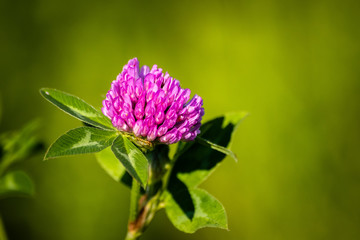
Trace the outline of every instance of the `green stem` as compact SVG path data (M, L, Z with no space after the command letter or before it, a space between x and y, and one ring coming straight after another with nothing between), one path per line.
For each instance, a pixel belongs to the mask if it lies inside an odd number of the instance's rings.
M7 238L4 226L2 220L1 215L0 218L0 240L7 240Z
M125 240L135 240L139 238L141 234L136 227L134 229L134 226L136 226L137 219L139 214L139 203L141 186L133 177L132 184L130 200L130 209L128 225L128 231Z
M125 240L135 240L139 239L140 235L138 236L130 232L128 232L126 237Z
M140 192L141 189L139 184L134 178L132 183L129 221L128 230L125 240L137 240L146 229L152 220L155 214L161 207L159 207L162 203L162 195L166 188L170 172L173 166L167 157L168 153L165 149L160 146L154 150L146 152L146 156L149 162L149 175L148 184L145 190L145 194L140 198L141 193Z
M176 155L173 160L167 164L167 168L166 168L167 170L164 176L163 177L162 186L160 192L161 190L161 194L162 196L163 192L165 192L168 186L168 185L172 171L176 161L177 157Z
M131 195L130 204L130 208L129 223L135 221L137 217L138 213L140 194L140 184L134 179L133 178L132 184Z

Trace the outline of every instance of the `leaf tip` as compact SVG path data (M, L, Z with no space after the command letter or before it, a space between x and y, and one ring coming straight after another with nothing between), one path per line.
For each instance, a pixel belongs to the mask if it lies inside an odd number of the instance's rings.
M53 143L46 152L44 156L43 161L48 161L46 160L52 159L57 157L59 157L51 153Z
M42 88L39 90L40 94L41 94L44 95L42 94L50 95L48 91L48 88Z

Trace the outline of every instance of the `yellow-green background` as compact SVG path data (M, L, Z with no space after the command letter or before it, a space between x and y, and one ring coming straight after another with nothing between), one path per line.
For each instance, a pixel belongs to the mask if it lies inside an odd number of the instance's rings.
M15 130L33 118L42 118L42 127L39 133L47 146L68 129L80 126L80 122L61 112L40 97L38 89L42 87L52 87L77 95L98 108L112 81L130 58L137 56L142 64L157 64L181 81L182 85L203 97L206 121L227 111L248 110L251 114L236 132L232 148L240 158L237 164L228 158L202 186L222 202L227 211L230 231L204 228L193 235L181 233L172 226L163 211L157 215L142 239L214 239L273 240L335 239L348 240L360 238L360 102L360 1L260 1L125 1L23 0L0 0L0 87L2 107L1 131ZM63 240L122 239L125 233L128 212L129 190L115 182L100 168L92 155L59 159L43 162L40 155L17 166L26 170L36 183L36 196L32 199L8 199L0 201L0 210L10 239Z

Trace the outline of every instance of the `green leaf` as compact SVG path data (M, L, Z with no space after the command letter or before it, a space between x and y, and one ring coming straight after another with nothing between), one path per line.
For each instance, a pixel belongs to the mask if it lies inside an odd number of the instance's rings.
M175 227L181 231L188 233L193 233L199 229L206 227L213 227L217 228L228 229L226 212L224 208L220 202L211 195L204 190L200 189L193 189L187 190L182 189L177 191L177 194L173 195L171 192L166 192L165 200L165 204L166 212L168 217ZM190 195L190 200L186 201L181 197L184 195Z
M121 182L126 185L126 186L131 187L132 183L132 178L128 173L120 161L119 161L111 150L111 148L107 148L95 154L96 157L98 162L102 168L106 171L108 175L116 181Z
M111 122L107 117L90 105L83 100L77 97L67 93L58 90L52 89L44 88L40 90L41 95L47 100L65 112L74 117L93 126L95 126L104 129L114 129L114 128Z
M9 172L0 178L0 198L12 196L32 196L34 193L34 187L32 182L28 175L22 171L11 171L13 172Z
M39 140L35 133L38 128L40 124L39 121L32 121L20 130L15 132L7 132L0 135L0 149L1 147L0 154L0 175L11 165L17 162L32 156L34 154L43 149L43 145Z
M123 176L126 171L124 167L121 163L115 156L113 152L112 153L111 148L107 148L95 154L96 157L98 162L103 169L116 181L121 181L122 176Z
M97 128L89 127L78 127L80 128L73 129L69 131L57 139L50 147L45 155L45 159L71 155L80 154L99 152L100 151L111 145L113 141L116 137L118 133L115 131L110 131Z
M237 162L238 160L235 154L229 149L216 144L211 142L210 141L200 137L197 137L196 140L197 141L201 144L205 146L209 147L215 150L225 154L231 157Z
M226 156L223 148L219 153L220 147L227 148L230 144L232 135L241 121L246 117L246 113L240 112L242 113L235 113L227 114L221 117L216 118L206 123L200 128L201 132L200 137L212 143L212 149L196 141L189 142L184 144L180 144L175 157L175 163L170 180L169 185L178 179L182 180L188 187L195 187L205 180L214 170L215 168ZM215 143L218 147L214 150Z
M111 148L113 152L123 165L131 176L137 180L144 188L147 182L148 176L148 160L140 150L129 140L125 136L119 135L114 141Z

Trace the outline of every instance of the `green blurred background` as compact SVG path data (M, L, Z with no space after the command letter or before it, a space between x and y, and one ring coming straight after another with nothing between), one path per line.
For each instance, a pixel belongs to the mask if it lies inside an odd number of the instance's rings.
M98 108L112 82L130 57L138 57L141 64L157 64L181 81L182 85L203 97L207 120L228 111L246 110L252 113L242 124L235 135L232 148L239 157L238 165L228 158L202 186L222 202L227 211L230 231L203 228L193 235L181 233L172 226L163 211L157 215L142 239L292 239L360 239L360 48L360 1L174 1L94 1L0 0L0 90L2 106L1 132L18 129L31 119L42 118L40 134L47 146L66 130L79 126L80 122L66 115L41 98L38 91L41 87L52 87L77 95ZM10 239L58 240L93 239L122 239L125 234L128 214L129 190L114 181L99 167L93 155L58 159L43 162L39 155L16 166L27 171L36 184L36 196L32 199L8 199L0 201L0 210Z

